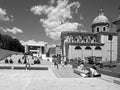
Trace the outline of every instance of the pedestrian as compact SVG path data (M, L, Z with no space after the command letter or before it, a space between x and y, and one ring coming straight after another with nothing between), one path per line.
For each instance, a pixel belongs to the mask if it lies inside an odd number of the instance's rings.
M67 61L65 61L65 66L67 66Z
M53 57L54 67L57 67L57 70L59 68L58 64L58 60L56 56L54 55Z
M27 71L29 69L30 71L30 60L29 56L25 56L26 64L27 65L25 66Z

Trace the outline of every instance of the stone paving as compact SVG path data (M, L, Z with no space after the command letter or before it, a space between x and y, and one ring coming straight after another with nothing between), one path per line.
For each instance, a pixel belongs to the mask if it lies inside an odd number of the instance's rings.
M53 70L57 77L60 78L81 78L81 76L77 74L73 73L73 70L71 65L64 66L60 65L59 64L59 69L54 68Z
M104 78L83 78L78 75L74 74L70 65L66 66L68 67L62 67L60 64L58 70L50 65L54 65L53 64L46 61L47 62L41 62L45 64L45 63L49 63L50 66L48 70L11 70L0 70L0 90L68 90L66 89L71 90L120 90L120 85L116 84L111 81L108 80L113 79L115 78L108 77L103 75ZM57 76L58 74L59 76L59 77Z
M0 70L0 90L68 90L66 89L73 90L81 90L79 89L84 90L120 90L120 85L115 84L107 81L96 78L57 78L54 73L53 73L51 69L49 70L44 71L26 70Z

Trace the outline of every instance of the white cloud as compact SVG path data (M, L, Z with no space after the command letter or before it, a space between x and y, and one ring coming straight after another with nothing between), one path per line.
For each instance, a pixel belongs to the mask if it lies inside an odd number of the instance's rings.
M80 32L89 32L86 30L80 30Z
M9 21L10 19L7 15L6 10L1 8L0 9L0 21Z
M43 45L48 43L43 41L38 41L38 42L34 40L30 40L26 41L20 40L21 44L23 45L28 44L30 44L39 45L37 44L41 45L39 44Z
M14 34L21 33L23 33L23 30L16 27L11 28L13 29L7 28L0 27L1 30L3 30L3 32L10 32Z
M80 7L80 3L79 2L75 2L69 3L69 0L58 0L56 1L54 0L49 1L51 2L51 5L47 6L48 5L42 5L44 6L39 5L32 7L31 10L35 15L40 15L38 16L45 15L48 17L44 18L40 18L40 22L42 23L44 28L45 28L46 35L51 38L55 40L58 40L60 37L61 32L64 31L77 31L78 27L82 25L83 24L80 24L76 22L71 22L69 21L73 19L73 14L72 12L75 8L75 13L78 13L78 8ZM56 3L56 6L53 6L54 3Z

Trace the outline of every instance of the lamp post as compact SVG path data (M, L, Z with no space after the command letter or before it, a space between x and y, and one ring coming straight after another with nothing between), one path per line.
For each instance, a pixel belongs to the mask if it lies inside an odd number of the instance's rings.
M110 34L108 37L110 41L110 68L112 65L112 42L113 36Z

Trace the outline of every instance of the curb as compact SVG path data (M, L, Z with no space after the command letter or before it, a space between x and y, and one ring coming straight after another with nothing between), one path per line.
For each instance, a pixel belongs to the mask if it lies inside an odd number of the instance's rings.
M120 80L113 80L113 83L120 85Z
M61 78L59 74L53 69L52 70L54 74L55 74L57 78Z
M114 83L120 85L120 80L119 78L113 79L109 79L101 77L102 78L98 78L100 79L108 82ZM119 80L115 80L118 79L119 79Z

